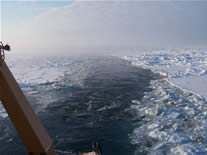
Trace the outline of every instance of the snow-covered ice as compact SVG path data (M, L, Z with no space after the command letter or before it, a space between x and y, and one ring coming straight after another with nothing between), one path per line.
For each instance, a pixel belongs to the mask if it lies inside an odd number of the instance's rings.
M207 154L207 120L207 90L206 92L207 84L207 51L199 49L188 49L182 50L169 49L165 50L161 50L138 52L137 55L129 56L125 56L124 58L132 62L134 65L151 69L155 72L160 74L163 78L151 81L151 87L152 91L146 92L141 102L133 100L132 108L137 110L137 115L144 117L144 122L135 129L131 135L132 143L138 146L142 145L142 148L138 147L139 153L140 149L154 155L167 154L183 155L200 154Z
M197 49L163 49L161 50L147 50L143 52L138 52L135 54L131 56L125 56L124 58L130 61L135 65L152 69L155 72L161 73L163 76L167 76L171 82L183 88L196 93L205 97L207 97L207 89L206 91L207 85L207 50Z
M31 56L27 55L25 56L21 55L17 55L17 53L12 53L11 55L7 54L6 61L12 73L15 77L15 78L22 88L24 88L32 86L39 84L43 84L49 82L53 82L60 81L60 79L64 78L65 73L66 74L71 78L67 79L68 80L70 84L75 84L79 82L83 79L89 74L88 70L91 68L90 64L84 65L86 64L88 59L87 58L83 59L80 60L79 58L67 56Z
M207 135L207 112L206 114L207 106L207 101L203 98L197 95L187 91L183 90L176 86L171 84L168 80L164 79L157 80L151 81L151 87L152 91L146 92L141 102L132 101L133 104L131 108L137 110L137 115L143 117L143 123L139 127L135 129L131 135L132 143L138 145L143 145L142 151L148 151L148 153L157 155L162 154L206 154L207 143L206 139ZM150 144L143 144L143 140L148 142L150 141L154 143L150 145L150 149L148 146Z

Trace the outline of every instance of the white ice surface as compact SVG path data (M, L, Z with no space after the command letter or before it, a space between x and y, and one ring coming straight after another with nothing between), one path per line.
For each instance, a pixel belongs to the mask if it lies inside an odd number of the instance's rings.
M167 75L170 81L171 81L175 84L183 88L194 92L207 98L207 50L197 49L186 49L182 50L176 49L165 49L161 50L151 50L138 52L135 54L131 56L125 56L125 60L126 59L130 61L135 65L152 69L153 71L158 72L164 75Z
M124 58L131 61L134 65L151 69L155 72L160 74L165 78L151 81L151 87L152 91L146 92L141 102L133 100L131 109L136 110L138 117L143 117L144 123L134 130L131 136L132 143L137 145L139 151L142 150L147 151L149 154L156 155L168 154L173 155L184 155L207 154L207 111L207 55L207 50L195 49L176 50L174 49L161 50L137 52L137 55L127 56Z
M142 123L137 126L139 127L135 129L131 135L132 143L138 146L138 151L142 150L154 155L167 154L179 155L188 154L192 155L197 154L207 154L207 131L207 101L203 98L199 96L174 85L166 79L160 79L151 81L151 87L152 91L146 92L143 98L140 102L135 100L132 101L131 110L136 111L138 118L143 117Z
M6 57L6 61L12 73L17 81L20 85L21 87L25 87L42 83L55 81L59 78L64 75L64 70L67 68L63 67L69 65L73 62L63 59L63 56L62 58L56 57L58 58L51 57L47 57L35 56L35 57L26 55L28 56L19 55L12 53L11 55L7 55Z

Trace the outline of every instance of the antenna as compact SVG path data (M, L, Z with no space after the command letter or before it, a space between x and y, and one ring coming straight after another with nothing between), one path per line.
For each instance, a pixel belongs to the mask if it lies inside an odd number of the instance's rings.
M0 65L2 65L3 60L4 62L5 56L4 50L9 51L10 51L10 46L8 44L4 45L3 44L0 40Z
M5 50L10 51L10 46L8 44L4 45L3 44L0 40L0 49L1 49Z

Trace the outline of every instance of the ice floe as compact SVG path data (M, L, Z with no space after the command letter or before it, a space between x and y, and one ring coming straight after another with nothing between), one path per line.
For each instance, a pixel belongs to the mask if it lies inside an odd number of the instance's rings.
M151 81L151 87L152 91L146 92L144 97L142 98L141 102L133 100L131 108L136 109L137 111L137 115L143 118L142 122L141 122L131 135L131 142L138 146L138 152L147 152L150 154L158 155L163 154L207 154L207 139L206 141L207 134L207 117L206 113L207 107L207 101L202 97L192 93L184 90L181 88L171 84L167 79L163 78Z
M207 99L207 90L206 92L207 84L207 50L197 49L163 49L159 50L151 50L139 51L135 52L135 54L131 56L125 56L124 58L130 61L135 65L143 67L149 68L165 77L169 77L172 82L181 87L197 93L206 97Z

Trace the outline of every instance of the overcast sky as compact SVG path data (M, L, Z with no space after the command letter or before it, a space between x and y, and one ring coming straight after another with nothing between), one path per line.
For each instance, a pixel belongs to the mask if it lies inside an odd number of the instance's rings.
M26 1L17 2L13 1L7 1L1 2L1 40L8 42L15 48L38 48L51 49L60 48L66 51L75 48L105 48L109 47L118 48L155 48L170 47L174 48L197 47L207 47L207 1L197 2L181 1L183 2L161 1L149 1L145 2L141 1L111 1L107 0L95 1L74 1Z

